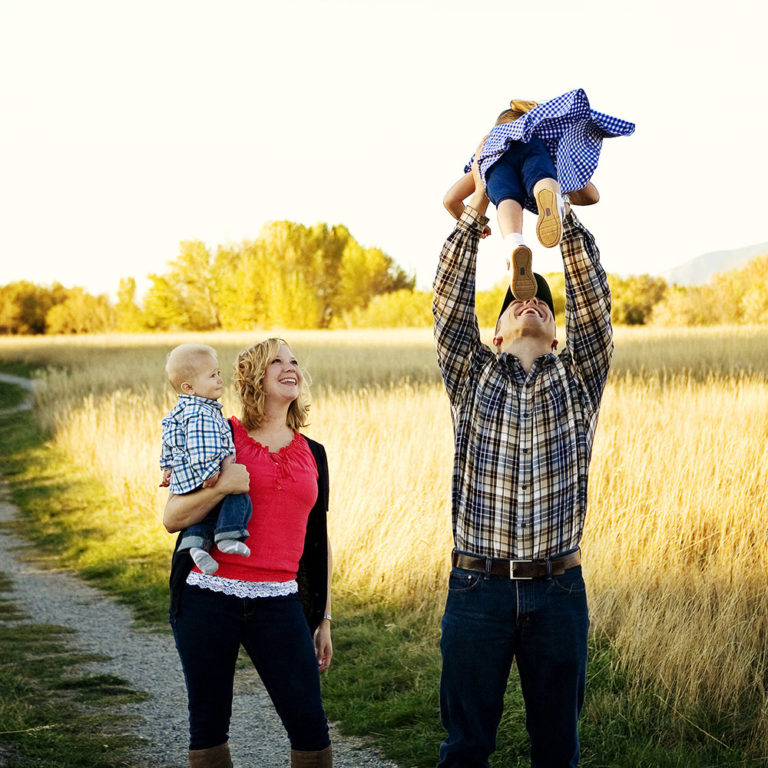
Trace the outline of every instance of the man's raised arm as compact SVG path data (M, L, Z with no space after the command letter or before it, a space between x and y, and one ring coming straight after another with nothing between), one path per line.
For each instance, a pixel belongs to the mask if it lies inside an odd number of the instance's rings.
M565 217L563 239L561 245L565 269L566 317L566 329L567 343L574 364L587 388L593 405L598 406L606 381L613 351L613 342L611 320L611 297L606 275L600 261L600 255L593 236L572 212Z
M484 215L488 205L488 200L475 163L472 170L475 175L475 189L458 221L456 227L444 244L434 284L433 305L434 327L438 361L451 403L458 396L468 372L472 357L480 344L480 336L475 310L475 279L478 244L488 220Z

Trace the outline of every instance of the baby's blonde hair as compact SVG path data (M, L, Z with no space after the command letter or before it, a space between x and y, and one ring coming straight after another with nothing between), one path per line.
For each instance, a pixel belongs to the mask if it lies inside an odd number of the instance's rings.
M288 345L282 338L272 337L248 347L239 354L235 362L233 382L242 406L241 422L247 431L260 427L264 417L265 397L263 382L267 367L277 355L281 344ZM310 405L309 389L306 374L303 374L299 397L289 405L286 423L291 429L296 430L306 426Z
M512 100L510 103L510 108L503 111L498 117L496 121L496 125L514 121L537 106L538 102L526 100Z
M199 372L200 360L204 357L212 357L217 360L217 353L212 347L203 344L185 343L174 348L168 355L165 370L171 385L176 392L180 394L182 383L187 382Z

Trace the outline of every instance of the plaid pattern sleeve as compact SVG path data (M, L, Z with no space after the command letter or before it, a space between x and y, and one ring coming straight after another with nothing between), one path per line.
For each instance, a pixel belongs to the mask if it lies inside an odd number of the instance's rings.
M198 397L181 395L177 406L163 419L162 426L163 455L169 452L172 458L171 492L177 494L188 493L195 490L218 471L224 458L236 452L228 423L221 413L221 404L216 401Z
M455 228L443 246L434 283L433 304L434 328L438 362L450 400L454 402L460 394L475 352L481 345L478 324L475 312L475 283L476 261L479 240L488 219L470 207L466 207Z
M566 319L567 353L583 381L594 407L598 407L605 386L613 352L613 339L611 321L611 297L606 274L600 263L599 253L593 236L571 212L565 219L561 249L565 267Z
M492 128L483 146L479 160L479 167L484 183L488 171L501 157L513 141L528 142L534 134L542 139L553 160L561 190L565 193L581 189L589 182L596 168L600 156L603 139L631 135L635 129L635 124L591 109L586 93L581 89L576 89L539 105L513 122L501 124ZM528 197L524 206L536 214L537 210L534 198ZM465 172L470 169L471 159L465 168Z

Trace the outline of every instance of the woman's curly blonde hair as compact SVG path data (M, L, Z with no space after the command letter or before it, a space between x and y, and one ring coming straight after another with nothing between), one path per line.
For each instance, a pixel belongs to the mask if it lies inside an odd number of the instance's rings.
M512 100L510 103L510 108L503 111L498 117L496 121L496 125L514 121L537 106L538 102L525 100Z
M241 424L248 430L256 429L262 424L264 416L265 397L263 382L267 366L277 357L281 343L288 346L284 339L273 337L252 345L241 352L235 361L233 382L242 406ZM310 402L307 374L302 371L302 382L298 398L289 405L286 423L292 429L297 430L307 425Z

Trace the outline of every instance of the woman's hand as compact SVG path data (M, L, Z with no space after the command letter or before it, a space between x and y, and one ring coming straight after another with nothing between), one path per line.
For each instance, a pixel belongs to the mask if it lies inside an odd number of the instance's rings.
M237 464L233 454L222 461L220 474L215 486L217 490L224 491L222 495L227 495L241 493L248 493L250 486L250 476L246 467L241 464Z
M330 665L333 654L330 623L329 619L323 619L314 634L314 644L319 670L322 671L326 670Z
M164 510L163 523L168 533L173 533L199 522L227 495L248 492L250 484L250 477L248 471L244 465L235 463L234 456L229 456L222 462L219 479L214 487L200 489L191 493L180 495L170 495Z

